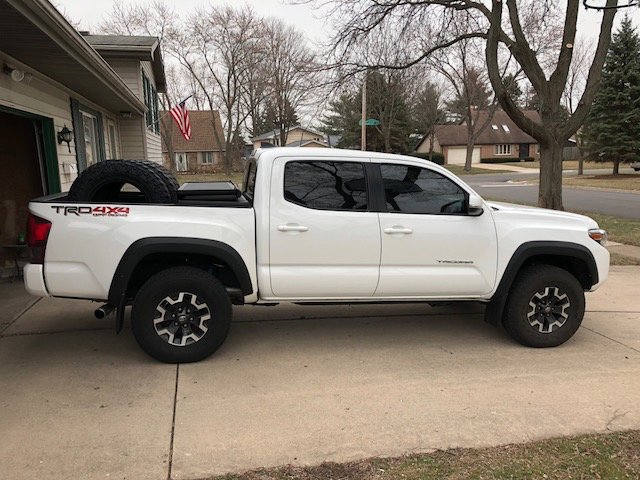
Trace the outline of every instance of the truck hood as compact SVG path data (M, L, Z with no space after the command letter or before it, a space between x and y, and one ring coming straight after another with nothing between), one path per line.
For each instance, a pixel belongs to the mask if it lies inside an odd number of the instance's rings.
M498 202L486 202L493 210L495 214L500 215L501 212L507 214L511 217L514 216L523 221L539 221L556 223L561 224L568 224L576 226L583 226L588 229L591 228L598 228L598 224L592 219L584 215L529 206Z

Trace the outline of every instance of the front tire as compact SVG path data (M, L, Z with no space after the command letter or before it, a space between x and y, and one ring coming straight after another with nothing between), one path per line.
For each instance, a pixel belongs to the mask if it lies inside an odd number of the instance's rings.
M135 297L132 310L132 329L137 342L145 352L157 360L168 363L186 363L199 361L213 354L222 344L227 337L232 317L232 306L225 288L220 281L205 271L190 267L175 267L163 271L153 276L144 284Z
M512 338L523 345L536 348L553 347L563 344L573 336L580 326L584 316L585 300L583 287L573 275L565 270L551 265L538 265L525 268L518 276L510 290L502 325Z

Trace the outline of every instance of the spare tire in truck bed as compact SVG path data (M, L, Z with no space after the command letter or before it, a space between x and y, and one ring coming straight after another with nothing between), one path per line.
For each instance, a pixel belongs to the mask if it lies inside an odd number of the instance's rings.
M83 171L73 183L68 194L68 200L79 202L115 202L121 199L121 192L124 186L128 184L136 188L140 193L139 198L146 203L176 203L178 184L171 174L160 165L147 161L119 160L107 160L94 164Z

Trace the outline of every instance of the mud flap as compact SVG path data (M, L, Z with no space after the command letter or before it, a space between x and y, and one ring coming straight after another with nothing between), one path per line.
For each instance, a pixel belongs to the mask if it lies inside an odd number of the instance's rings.
M125 307L125 306L124 302L120 302L116 310L116 334L118 334L122 331L124 323Z

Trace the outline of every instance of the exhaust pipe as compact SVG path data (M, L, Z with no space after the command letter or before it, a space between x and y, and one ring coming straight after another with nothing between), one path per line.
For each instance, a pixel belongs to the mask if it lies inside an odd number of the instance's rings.
M108 315L114 310L114 307L110 305L106 304L95 310L94 314L97 319L103 319Z

